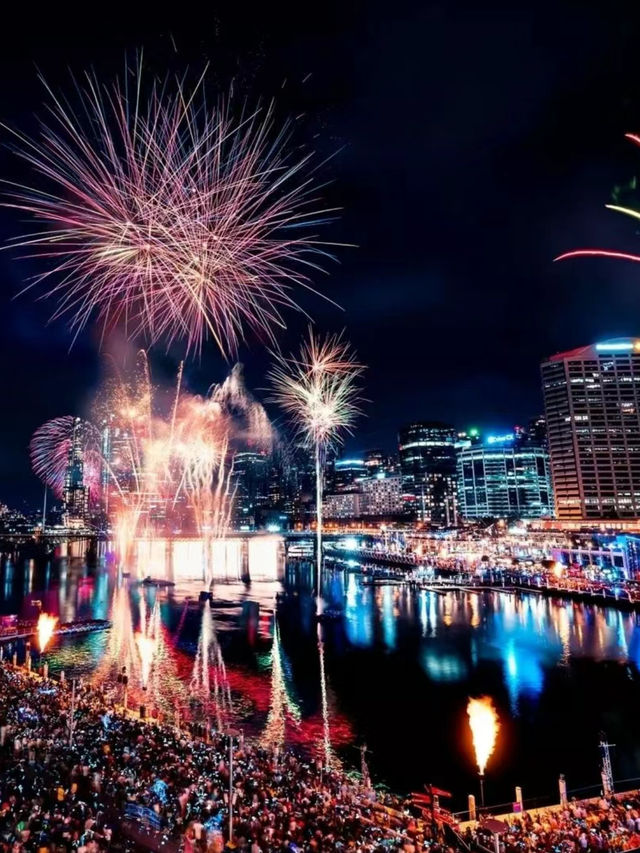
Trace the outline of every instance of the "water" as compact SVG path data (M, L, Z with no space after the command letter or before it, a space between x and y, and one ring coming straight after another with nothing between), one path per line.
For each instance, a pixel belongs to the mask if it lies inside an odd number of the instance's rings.
M496 751L488 764L486 786L488 802L511 802L515 785L522 785L525 798L556 793L558 773L566 773L569 790L599 783L599 732L617 745L611 755L617 780L640 776L640 618L635 614L521 593L451 591L445 595L415 590L401 584L370 586L356 573L328 572L324 580L325 597L342 609L342 617L323 626L322 635L331 744L347 766L358 767L359 755L349 744L368 743L371 776L398 790L417 790L429 781L454 793L453 808L464 809L467 794L478 790L466 714L468 696L491 695L502 721ZM255 735L284 726L288 739L310 749L322 747L323 727L318 629L313 616L311 567L290 564L281 580L217 583L212 613L233 694L238 723ZM201 628L200 583L184 581L166 591L130 586L114 614L115 574L102 567L90 570L82 560L43 562L3 559L0 574L0 613L28 613L34 599L65 621L77 618L114 618L114 629L78 638L57 638L46 656L53 673L63 668L68 675L101 672L122 617L138 628L142 613L149 614L158 598L165 650L159 679L161 689L188 691ZM274 720L273 621L269 617L278 591L280 698Z

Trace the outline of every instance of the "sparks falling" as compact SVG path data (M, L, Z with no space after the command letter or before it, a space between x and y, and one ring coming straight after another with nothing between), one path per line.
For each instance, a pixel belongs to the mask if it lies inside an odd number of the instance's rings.
M480 775L484 775L486 765L494 750L499 728L498 716L490 697L481 697L476 699L470 699L467 708L478 770Z
M37 627L38 643L40 652L43 653L50 641L54 633L58 621L57 617L45 613L41 613L38 618Z
M17 153L36 174L31 186L8 182L10 195L4 205L32 217L35 229L13 242L29 256L38 255L47 259L50 268L30 282L26 289L43 284L46 294L58 300L54 317L68 316L75 336L94 317L105 333L119 324L130 338L142 335L148 342L186 340L187 350L198 353L207 337L213 340L225 358L232 357L248 331L274 343L276 329L284 327L283 309L299 310L295 290L312 289L308 275L328 253L313 231L332 213L318 201L310 154L300 155L291 143L291 125L278 128L273 108L235 111L230 101L206 102L204 74L192 89L182 79L148 82L139 67L107 87L89 72L75 84L79 102L76 110L43 81L49 98L48 122L41 122L37 139L11 129Z
M136 633L136 640L141 662L141 670L142 686L145 690L148 686L150 673L156 650L156 641L155 637L141 633Z
M128 567L133 563L136 542L143 538L148 540L180 531L197 534L205 541L203 578L210 582L213 572L212 562L215 543L224 538L230 525L233 497L231 474L235 449L246 445L268 454L274 441L270 424L263 407L246 391L239 365L221 385L212 385L206 396L190 394L183 386L181 367L169 395L170 405L163 407L163 394L153 385L145 351L139 351L134 368L128 372L111 371L94 404L91 422L69 416L55 419L37 429L31 442L33 470L62 497L66 475L71 471L88 490L90 507L107 516L114 534L120 564ZM77 450L78 460L72 457Z

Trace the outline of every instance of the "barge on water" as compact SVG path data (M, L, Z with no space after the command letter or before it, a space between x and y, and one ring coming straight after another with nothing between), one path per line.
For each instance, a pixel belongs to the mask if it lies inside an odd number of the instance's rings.
M16 617L15 622L10 622L10 618L4 617L0 626L0 643L9 643L19 640L28 639L37 634L37 622L33 621L25 622L19 622ZM82 634L104 630L111 627L111 621L104 619L88 619L59 624L54 631L54 635L59 636Z

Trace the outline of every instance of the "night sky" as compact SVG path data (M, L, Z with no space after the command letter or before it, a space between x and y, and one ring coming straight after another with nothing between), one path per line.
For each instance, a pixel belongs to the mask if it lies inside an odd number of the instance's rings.
M242 3L172 4L171 15L136 3L67 14L57 6L42 14L28 4L13 5L14 23L4 23L0 43L0 121L31 131L44 99L35 69L40 68L54 88L69 88L68 67L77 73L90 66L108 80L143 46L151 69L211 66L210 85L225 90L230 81L251 100L276 96L281 115L299 116L298 141L316 148L319 160L334 155L321 174L329 181L326 202L344 207L340 221L326 228L324 237L358 245L339 252L339 260L317 284L344 312L309 294L300 300L322 330L345 329L366 365L366 416L348 448L394 447L398 425L411 419L443 419L459 426L505 429L542 411L538 364L548 354L612 336L640 334L640 265L600 260L552 261L562 250L593 245L634 251L640 248L632 221L603 209L614 188L640 173L640 152L622 138L626 131L640 132L640 14L637 3L520 0L507 2L368 2L361 3ZM70 336L64 322L46 325L54 304L16 296L24 277L39 270L6 251L0 255L2 439L0 443L0 501L34 500L41 490L29 470L27 447L32 431L47 418L82 411L101 374L96 334L88 330L69 351ZM226 367L211 347L187 367L188 384L197 392L223 377ZM255 341L240 353L251 388L265 387L266 350ZM170 375L181 352L154 351L159 378ZM19 234L23 228L12 211L0 212L0 239ZM307 321L291 313L283 348L294 346ZM13 180L18 168L11 152L0 151L0 176Z

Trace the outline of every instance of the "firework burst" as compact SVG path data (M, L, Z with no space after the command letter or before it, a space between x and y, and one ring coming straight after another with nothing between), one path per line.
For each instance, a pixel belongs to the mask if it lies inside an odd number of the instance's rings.
M305 447L313 449L315 453L317 562L317 594L320 601L322 545L322 469L328 448L339 446L346 433L350 432L360 411L358 380L364 370L348 342L341 335L317 336L310 327L308 338L303 344L299 356L275 354L276 362L270 374L274 402L278 403L290 418L298 438Z
M235 449L247 445L268 454L274 439L264 408L246 391L238 365L224 383L212 386L206 396L193 395L183 388L181 366L174 386L164 396L152 383L146 353L139 350L134 369L125 374L117 370L105 382L94 403L91 422L69 416L53 419L38 429L30 442L33 471L61 497L72 466L81 466L81 472L94 506L109 518L116 541L120 564L128 566L134 557L136 540L165 536L177 531L196 532L204 539L204 580L212 581L214 542L224 538L230 526L233 497L231 478Z
M275 329L284 326L283 309L298 309L295 290L312 288L307 273L316 268L328 245L318 240L313 230L332 213L319 202L309 155L293 152L290 125L277 129L273 108L235 114L227 101L213 107L205 100L203 76L191 90L182 80L154 82L144 97L145 82L140 68L108 88L88 73L77 87L80 106L75 110L47 86L49 117L34 140L12 129L17 153L38 176L31 186L12 184L7 206L30 215L37 229L14 241L28 255L44 256L50 267L27 286L45 285L45 294L57 298L55 316L68 315L75 335L95 316L104 332L121 324L130 337L141 335L150 342L186 340L187 350L198 352L207 338L212 338L225 357L233 355L248 331L273 342Z
M360 411L359 404L358 377L364 372L364 366L358 363L356 355L342 335L318 336L310 328L308 338L302 345L299 356L283 356L275 353L276 362L270 374L274 402L278 403L291 419L298 438L304 446L315 449L319 447L324 451L341 443L345 432L350 432Z
M89 491L90 501L96 501L100 484L100 472L101 460L99 448L99 434L95 427L87 421L71 416L62 416L51 420L39 427L33 435L29 447L32 467L34 472L42 481L59 499L63 494L66 474L69 468L74 438L78 441L80 454L83 460L83 482Z

